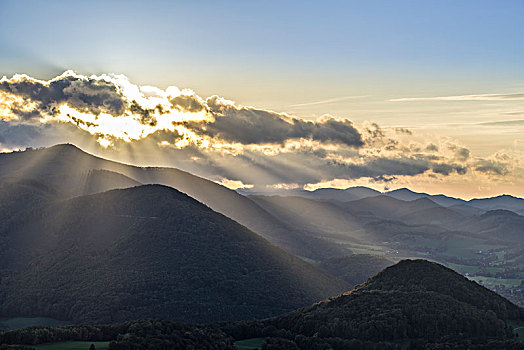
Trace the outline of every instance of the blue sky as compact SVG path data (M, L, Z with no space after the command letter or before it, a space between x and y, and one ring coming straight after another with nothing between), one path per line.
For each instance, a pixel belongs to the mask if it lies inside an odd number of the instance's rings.
M524 97L519 97L524 91L524 1L254 1L52 1L0 0L0 74L9 78L16 73L23 73L35 78L49 80L70 69L81 75L124 74L136 86L150 85L163 89L172 85L191 89L203 99L216 94L241 105L274 111L317 123L327 114L338 120L347 118L364 128L372 122L389 129L406 128L413 132L412 142L427 143L429 139L440 138L440 143L471 151L470 169L484 162L505 163L504 174L524 174ZM524 183L499 178L500 186L492 186L490 194L507 192L523 194ZM423 190L433 186L432 179L416 182L404 181L397 186L408 185ZM451 193L464 185L463 180L446 180ZM46 145L57 140L68 141L67 136L40 141ZM0 150L15 146L2 141L0 123ZM468 191L478 194L486 189ZM333 179L321 178L327 184Z
M165 86L172 84L191 87L205 95L216 93L232 98L268 104L275 103L299 102L299 98L289 91L280 99L274 90L297 89L306 101L314 96L327 98L359 91L389 94L402 93L474 93L513 89L524 80L524 46L521 42L524 35L524 1L266 1L152 1L144 2L122 1L32 1L17 0L0 2L0 20L1 73L5 75L23 71L41 77L50 77L69 69L90 73L112 72L125 74L138 83Z

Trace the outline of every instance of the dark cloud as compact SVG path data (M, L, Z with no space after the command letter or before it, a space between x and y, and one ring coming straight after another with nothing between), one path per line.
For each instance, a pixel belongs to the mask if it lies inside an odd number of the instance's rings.
M398 134L401 134L412 135L412 131L408 130L410 129L402 128L395 128L395 132Z
M196 112L207 111L207 106L199 100L196 96L186 95L181 95L174 97L169 100L173 107L180 111L195 113Z
M488 126L524 126L524 120L522 119L518 119L520 120L516 120L496 121L480 123L477 125ZM510 114L517 115L524 114L524 112L515 112L513 113L507 113L505 114Z
M362 136L349 120L336 120L332 118L325 118L317 122L306 121L298 118L289 118L278 113L259 109L243 107L239 108L233 105L220 103L217 97L207 99L208 110L215 116L215 121L203 123L199 122L188 122L184 124L201 134L231 142L236 142L244 144L281 144L290 139L304 138L326 143L343 144L348 146L359 147L363 145Z
M443 175L447 176L451 174L451 173L455 173L463 175L467 172L467 168L456 164L436 163L432 165L432 170L434 173Z
M383 176L389 176L400 175L413 176L425 173L430 169L430 163L426 161L410 158L378 158L370 160L364 164L339 164L335 162L333 165L338 166L340 170L344 170L344 176L338 178L353 179L364 177L377 178Z
M460 160L464 161L468 159L470 155L470 153L469 149L465 148L460 148L455 151L455 156Z
M86 77L68 73L46 82L38 81L26 76L0 80L0 94L15 95L33 104L23 103L17 99L10 99L8 107L17 118L8 115L5 122L0 119L0 147L44 146L73 141L81 147L92 145L95 138L111 136L112 147L119 149L119 155L130 163L145 164L169 164L211 179L227 178L261 186L283 183L292 183L300 186L339 179L352 180L364 177L374 182L388 183L402 177L422 175L437 178L456 174L463 175L472 169L484 174L507 175L509 161L502 158L492 161L472 159L469 149L447 143L441 153L435 144L420 144L408 137L412 132L404 128L384 129L373 122L357 129L350 121L326 117L316 121L308 121L272 111L240 106L216 96L204 100L188 90L168 89L164 91L158 89L142 90L118 76ZM135 123L131 127L139 129L138 136L127 138L110 134L100 134L101 130L91 128L109 117L87 118L82 114L68 115L67 122L53 123L38 123L41 116L56 116L58 106L65 103L78 111L96 115L106 113L117 118L129 118ZM318 142L302 142L295 148L285 142L297 139L313 140ZM253 145L270 145L266 147L250 147ZM126 123L114 123L124 127ZM147 133L141 133L143 125Z
M475 170L480 172L492 175L506 175L508 172L507 166L504 164L499 162L488 160L481 160L477 161L475 166Z
M426 151L433 152L437 152L439 150L438 146L437 146L434 144L430 144L426 147Z
M108 113L116 116L122 114L125 109L125 103L123 97L116 87L114 83L100 79L91 78L79 76L75 74L66 72L62 75L46 83L31 78L26 76L22 76L17 79L2 79L0 82L0 92L8 93L23 98L28 101L36 104L36 108L30 113L25 114L19 110L11 111L22 119L32 119L45 115L56 115L58 112L56 108L60 105L66 103L79 111L96 115L103 113Z
M5 78L0 81L0 93L8 93L36 106L31 109L24 108L18 100L10 104L10 111L22 121L38 121L41 117L59 115L58 107L65 104L77 111L97 116L104 112L118 118L124 114L137 116L140 123L148 127L156 127L160 117L174 110L188 114L202 112L215 118L209 118L204 122L197 117L195 121L173 120L173 124L182 124L198 134L217 138L227 142L236 142L244 144L281 144L290 139L304 138L326 143L341 144L358 148L364 144L361 135L349 120L336 120L332 118L325 118L317 122L308 121L265 110L237 106L216 96L209 98L205 101L196 95L182 93L177 96L157 96L164 102L154 106L137 101L136 96L140 89L121 78L112 76L90 77L78 75L73 72L67 72L47 82L40 81L27 76L16 76L10 79ZM78 118L68 114L71 122L86 129L87 124ZM122 86L122 82L136 92L129 95ZM381 134L380 128L375 124L374 133ZM126 134L126 130L122 130L120 134ZM90 126L97 125L91 122Z
M19 146L32 145L32 142L41 132L42 127L33 125L13 124L0 120L0 143L10 147Z

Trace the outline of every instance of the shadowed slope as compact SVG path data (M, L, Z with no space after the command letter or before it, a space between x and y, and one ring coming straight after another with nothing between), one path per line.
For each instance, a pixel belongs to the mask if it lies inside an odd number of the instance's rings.
M248 332L251 337L266 333L276 338L285 334L287 339L293 339L300 348L316 345L329 344L337 349L354 348L364 348L357 342L397 342L409 340L414 344L422 345L420 349L439 348L443 347L424 347L426 343L447 344L451 348L485 349L484 345L488 343L494 344L491 348L516 348L511 330L507 323L508 320L523 321L524 315L523 310L502 297L471 281L441 265L423 260L404 260L393 266L387 268L367 282L349 292L275 318L249 323L238 323L227 331L237 337ZM395 344L390 344L391 348L396 348ZM377 347L365 347L371 349Z
M433 292L449 296L457 300L474 306L480 309L493 311L502 319L524 319L523 309L515 305L506 299L494 292L472 281L450 269L437 263L431 262L424 260L403 260L396 264L387 268L364 284L358 287L357 290L396 290L409 292L414 291L424 291Z
M272 316L344 291L348 287L346 283L272 245L255 233L172 188L158 185L148 185L122 190L117 190L55 202L28 210L0 236L7 243L2 253L8 262L2 269L3 282L0 288L0 308L2 315L48 316L60 319L94 322L111 322L150 317L163 317L186 322L204 322Z
M174 168L137 167L103 159L86 153L71 144L63 144L44 149L0 154L0 178L11 177L35 179L46 184L53 186L72 196L103 190L122 187L126 184L135 185L134 181L145 184L163 184L181 191L260 234L275 244L297 255L317 259L345 254L344 250L326 241L313 237L312 233L305 230L298 230L280 221L249 199L227 188L213 182ZM111 176L97 174L95 190L91 188L93 170L104 170L112 172ZM122 175L118 180L114 172Z

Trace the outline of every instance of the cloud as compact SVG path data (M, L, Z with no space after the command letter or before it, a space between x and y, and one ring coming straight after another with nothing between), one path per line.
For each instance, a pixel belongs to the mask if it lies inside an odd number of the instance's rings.
M0 81L0 92L20 98L19 102L28 102L34 104L32 111L21 111L16 103L12 107L13 114L17 115L23 120L34 119L48 115L55 115L59 113L58 106L66 104L81 112L97 115L107 113L116 116L121 115L124 111L124 103L116 85L101 78L94 77L90 78L77 75L69 70L63 74L48 81L41 81L25 75L16 75L9 79L3 77Z
M238 180L233 180L225 178L221 178L217 183L234 190L239 189L249 189L254 187L254 185L252 184L244 184L242 181Z
M349 120L338 120L328 117L316 122L307 121L271 111L241 106L217 96L204 99L187 89L181 90L175 87L169 87L164 90L149 86L138 86L131 83L125 76L117 75L84 76L68 71L63 74L48 81L37 80L26 75L16 75L9 79L5 77L0 80L0 101L2 105L0 117L5 120L13 120L23 123L46 123L61 122L73 124L79 128L97 136L101 145L111 145L116 139L128 142L145 138L159 131L170 131L177 140L177 147L185 147L192 143L213 143L270 144L283 143L291 139L307 139L328 143L341 144L352 147L359 147L363 145L360 133Z
M483 159L478 161L477 161L475 165L475 170L479 172L488 174L493 175L504 175L508 173L508 166L505 164L501 162L490 160Z
M230 142L238 142L244 144L280 144L291 139L308 139L328 143L343 144L349 146L359 147L363 145L361 135L349 120L336 120L330 117L326 117L316 122L311 122L296 118L292 118L282 114L250 107L239 107L230 103L224 103L220 98L213 96L206 101L208 108L215 117L214 122L196 123L187 123L189 128L207 136L214 137Z
M437 152L439 150L438 146L437 146L434 144L430 143L430 144L426 146L426 151L433 152Z
M516 120L496 121L479 123L478 125L487 126L524 126L524 119L519 119L521 120Z
M467 172L467 168L464 166L459 165L455 164L437 163L432 165L432 171L437 174L441 174L447 176L454 172L458 174L464 174Z
M165 89L132 84L125 76L108 74L85 76L69 71L48 81L42 81L23 75L0 79L0 149L9 149L44 146L71 141L93 153L138 164L160 164L180 168L215 181L233 189L274 190L336 186L363 181L370 185L386 184L395 185L402 181L420 180L436 182L449 178L480 176L491 180L510 176L517 167L519 154L507 159L501 155L488 159L478 158L467 148L448 138L440 138L434 135L420 135L416 132L398 127L385 128L373 122L353 123L349 120L326 116L312 122L288 114L247 106L242 106L218 96L203 98L191 90L171 86Z
M456 148L455 154L458 159L464 161L468 159L470 155L470 150L466 148L462 147L457 149Z
M405 102L428 101L497 101L520 100L524 100L524 93L513 93L511 94L488 94L466 95L447 96L433 97L412 97L391 99L388 101L393 102Z

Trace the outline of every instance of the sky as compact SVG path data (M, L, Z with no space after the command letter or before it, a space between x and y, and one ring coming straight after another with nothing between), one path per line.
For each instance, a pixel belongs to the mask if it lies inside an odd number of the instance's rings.
M524 1L145 1L0 1L0 86L0 151L70 142L98 155L135 164L176 166L231 187L263 192L294 188L345 187L363 184L380 190L408 187L414 190L471 198L504 194L524 196L524 25Z

